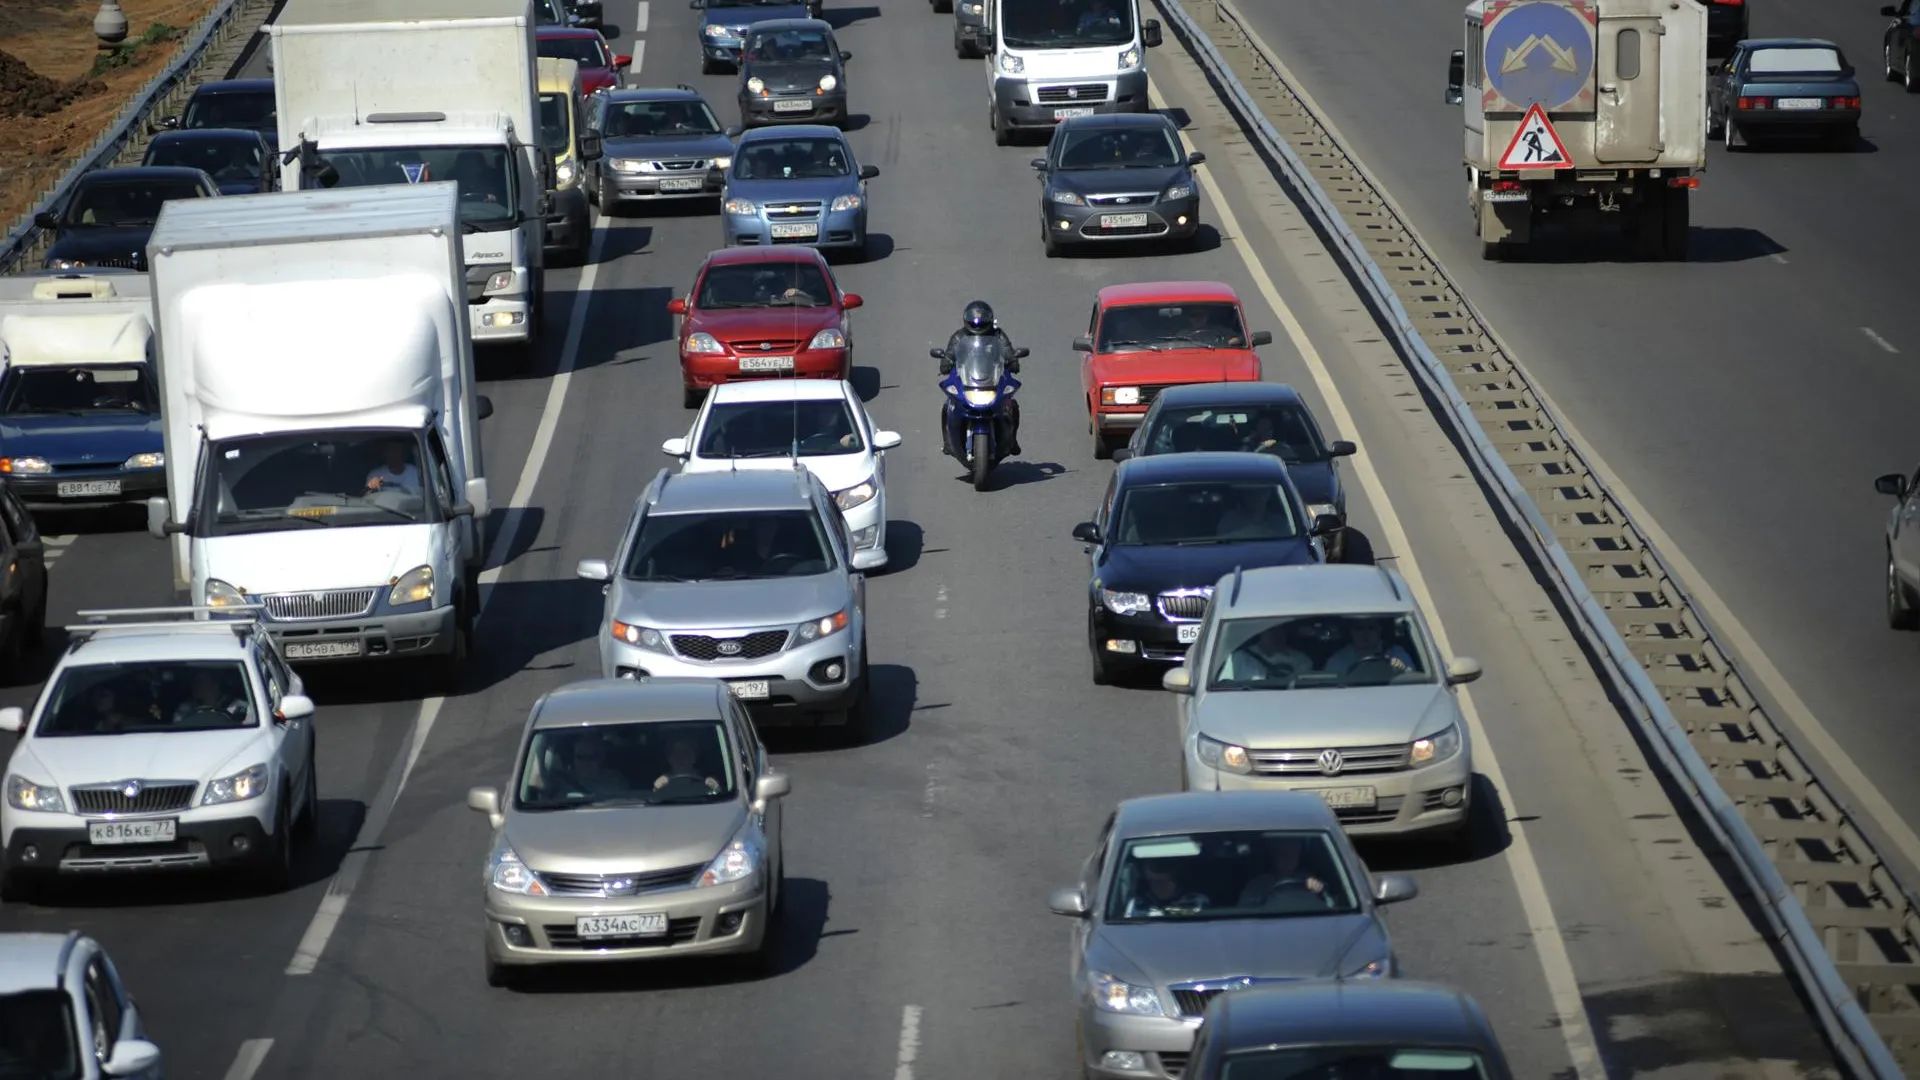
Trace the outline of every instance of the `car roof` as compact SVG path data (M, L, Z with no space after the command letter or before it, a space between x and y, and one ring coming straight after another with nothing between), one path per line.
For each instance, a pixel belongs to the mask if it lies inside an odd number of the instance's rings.
M1831 40L1812 38L1753 38L1740 41L1740 45L1749 51L1763 48L1800 46L1809 47L1841 48Z
M240 79L210 81L199 86L194 92L194 96L257 93L272 93L274 89L274 81L270 78Z
M804 29L825 31L831 35L833 26L825 20L808 18L789 18L753 22L748 27L748 34Z
M1188 832L1275 829L1322 829L1332 833L1341 827L1322 796L1309 792L1276 790L1244 791L1197 791L1147 796L1126 800L1118 805L1113 834L1118 837L1137 837Z
M602 91L598 94L611 104L666 101L705 101L704 97L695 89L684 86L672 87L628 87Z
M1232 405L1305 403L1300 393L1290 384L1253 381L1237 382L1212 382L1174 385L1159 392L1156 396L1156 402L1185 407L1207 405L1227 406Z
M208 178L202 169L186 166L143 166L118 167L94 170L83 175L79 183L85 183L110 180L151 180L174 179L202 180Z
M12 994L26 991L52 989L59 985L70 949L84 938L77 930L63 933L19 931L0 933L0 994Z
M798 468L791 470L764 470L722 471L672 474L662 487L650 513L663 515L768 510L811 509L805 470Z
M1172 121L1163 114L1152 112L1136 113L1110 113L1070 118L1062 122L1059 127L1072 130L1085 128L1110 129L1114 128L1145 127L1173 128Z
M1239 302L1239 297L1231 286L1221 282L1203 281L1168 281L1117 284L1104 287L1097 293L1097 302L1101 307L1125 303L1170 303L1208 301Z
M1314 564L1297 566L1263 567L1242 570L1223 576L1216 589L1215 602L1224 601L1221 614L1244 617L1396 613L1413 611L1418 608L1404 584L1388 567L1356 564ZM1237 587L1233 581L1236 572L1240 577Z
M1204 451L1154 455L1129 459L1121 464L1117 471L1120 486L1202 480L1279 480L1288 476L1287 467L1279 457L1270 454L1229 451Z
M244 142L255 144L266 141L260 132L250 129L226 128L168 129L154 135L149 145L159 145L182 141L195 142Z
M202 623L177 629L164 626L118 626L84 627L85 633L75 633L62 660L62 667L79 667L118 663L227 660L244 663L248 661L248 652L242 630L249 624L224 620L214 623Z
M549 39L563 38L568 39L599 39L605 41L604 36L599 31L589 27L575 27L547 24L536 27L536 38Z
M682 720L719 720L723 715L722 696L729 692L719 680L700 678L653 678L646 681L627 679L598 679L575 682L546 693L536 704L531 719L536 729L609 723L647 723Z
M817 137L845 141L843 134L839 129L825 125L807 124L809 125L778 125L752 129L744 132L740 138L740 144L786 138Z
M1223 995L1204 1021L1227 1049L1283 1044L1325 1044L1387 1042L1412 1047L1480 1047L1487 1035L1482 1026L1481 1012L1471 997L1456 988L1411 980L1393 979L1360 981L1314 980L1255 986Z
M844 400L847 395L848 384L842 380L797 378L793 379L757 379L722 383L711 390L709 394L714 405L750 402L764 402Z
M825 259L817 249L803 245L778 245L723 248L711 252L706 259L706 265L721 265L751 263L784 263L807 262L825 266Z

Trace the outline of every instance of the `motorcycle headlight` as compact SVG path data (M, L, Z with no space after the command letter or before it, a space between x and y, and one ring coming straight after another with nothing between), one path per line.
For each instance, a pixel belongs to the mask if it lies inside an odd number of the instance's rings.
M1143 593L1110 590L1102 588L1101 593L1102 603L1113 613L1121 615L1131 615L1143 613L1151 607L1151 599Z
M1141 391L1139 387L1111 387L1102 389L1101 396L1102 404L1128 406L1140 404Z
M11 775L7 777L6 796L8 805L19 810L53 813L65 813L64 800L59 790L55 787L38 783L19 775Z
M0 474L43 474L51 472L51 466L45 459L38 457L13 457L9 458L0 458Z
M1130 47L1118 54L1118 65L1121 70L1129 70L1139 66L1141 57L1138 47Z
M244 592L219 579L209 579L204 588L203 605L210 608L220 608L244 606L247 602Z
M1156 991L1151 987L1133 985L1106 973L1093 971L1089 975L1090 990L1095 1006L1105 1012L1144 1016L1165 1016L1165 1011Z
M749 824L724 847L702 873L696 884L700 887L708 887L735 882L751 876L760 868L763 856L762 848L756 833Z
M1452 725L1433 735L1415 740L1411 745L1410 763L1418 765L1446 760L1459 752L1462 744L1458 724Z
M560 189L570 189L576 178L576 170L573 162L569 160L560 162L556 166L556 186Z
M846 340L842 331L836 328L828 328L817 332L809 342L808 349L840 349L846 347Z
M727 199L724 205L724 212L731 215L754 215L757 211L757 207L752 201L744 199Z
M396 606L424 602L432 599L434 592L434 575L431 565L421 565L410 570L396 581L390 589L387 603Z
M643 162L637 159L616 158L611 160L610 166L615 172L632 174L643 171Z
M837 85L837 78L831 74L826 74L821 77L818 84L820 91L825 92L829 92L835 89Z
M254 765L240 772L213 780L207 784L200 805L207 806L245 801L261 796L267 789L269 775L267 766L263 763Z
M845 629L850 621L849 610L844 609L828 616L802 624L798 629L798 636L801 642L812 642L831 635Z
M705 354L722 354L725 350L715 338L706 332L696 332L689 335L683 350L688 353Z
M978 407L987 407L992 405L998 396L997 391L989 389L969 389L964 392L964 397L969 404Z
M844 194L835 198L830 207L830 212L842 212L857 209L862 205L862 197L857 194Z
M1049 190L1048 197L1051 201L1063 205L1084 205L1084 201L1081 196L1074 192L1058 188Z
M834 499L839 509L844 512L864 504L873 499L877 493L877 489L872 480L868 480L834 493Z
M1249 753L1245 747L1213 739L1203 735L1196 735L1196 753L1202 764L1220 771L1243 775L1252 773Z
M538 897L547 895L547 890L536 874L524 865L510 846L502 842L489 857L487 868L487 877L491 887L513 894Z
M1193 195L1193 189L1190 183L1179 183L1169 187L1163 194L1162 199L1168 201L1181 200L1189 198Z
M1008 74L1019 74L1024 72L1024 58L1011 54L1002 54L1000 61L1001 72Z
M122 464L124 469L156 469L164 467L164 452L147 452L133 455Z
M665 637L658 631L654 629L612 620L609 629L610 634L616 641L657 652L667 652L667 643Z

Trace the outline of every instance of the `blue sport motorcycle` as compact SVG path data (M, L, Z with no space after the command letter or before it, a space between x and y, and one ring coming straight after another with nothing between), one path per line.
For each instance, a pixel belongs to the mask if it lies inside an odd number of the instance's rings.
M984 490L990 470L1007 456L1006 418L1011 401L1021 384L1008 370L1029 354L1029 349L1017 348L1008 357L997 335L963 337L952 353L935 347L929 355L942 362L943 377L940 384L946 396L943 412L944 450L968 467L975 490Z

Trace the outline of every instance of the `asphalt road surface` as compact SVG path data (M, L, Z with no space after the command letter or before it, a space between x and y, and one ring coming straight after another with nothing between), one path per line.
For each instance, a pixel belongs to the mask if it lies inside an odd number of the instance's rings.
M671 320L664 311L719 235L711 209L600 219L595 266L549 274L554 303L541 370L483 386L497 408L484 433L499 518L476 659L462 694L420 703L399 677L316 673L323 823L293 892L250 897L213 882L117 880L0 912L0 929L81 929L100 937L120 964L176 1077L523 1076L561 1068L593 1076L1069 1077L1075 1054L1064 922L1046 913L1047 892L1070 880L1114 801L1178 787L1172 708L1161 690L1092 687L1084 642L1085 556L1068 531L1090 513L1111 467L1092 460L1069 346L1100 285L1144 279L1221 279L1241 292L1254 328L1274 330L1267 377L1301 385L1331 432L1363 447L1349 474L1354 522L1376 554L1396 556L1455 650L1482 659L1488 675L1471 688L1479 813L1466 851L1368 847L1374 869L1412 872L1424 893L1390 915L1406 973L1463 985L1488 1008L1521 1076L1822 1075L1827 1056L1777 965L1701 850L1344 280L1230 126L1177 44L1153 54L1156 89L1210 157L1201 250L1044 260L1037 241L1033 149L992 146L981 63L952 59L949 22L917 0L827 10L851 52L856 152L884 172L871 186L874 259L837 271L859 293L857 380L879 425L906 435L889 464L892 567L870 585L878 736L860 749L825 749L805 737L769 735L776 758L794 777L787 819L790 900L781 973L752 982L676 966L584 973L522 993L488 989L481 978L481 875L487 826L463 805L468 786L503 781L527 707L542 691L594 674L599 590L572 577L577 559L607 555L666 438L685 432ZM935 373L926 353L976 295L990 300L1026 347L1024 460L1001 467L994 491L974 493L937 449ZM54 611L170 601L166 552L132 521L57 524ZM697 73L693 13L675 2L608 14L639 85L694 84L731 119L734 79ZM1805 493L1772 492L1766 512L1802 520ZM36 687L0 695L24 705Z

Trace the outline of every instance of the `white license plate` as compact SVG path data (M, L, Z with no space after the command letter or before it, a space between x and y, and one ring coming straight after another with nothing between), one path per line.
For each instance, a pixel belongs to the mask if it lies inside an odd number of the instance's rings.
M307 643L288 643L283 647L288 660L306 659L358 657L362 652L362 644L357 640L344 641L315 642Z
M734 695L739 698L745 700L767 699L770 695L769 683L765 680L752 680L748 681L733 681L728 684Z
M1818 98L1784 98L1776 100L1776 108L1784 110L1814 110L1821 109L1824 105L1824 99Z
M1102 228L1121 228L1144 227L1148 222L1148 215L1143 213L1131 214L1107 214L1101 215L1100 224Z
M1095 115L1095 110L1091 107L1076 107L1072 108L1058 108L1054 110L1053 117L1057 121L1075 117L1090 116Z
M592 939L616 937L655 937L665 935L668 931L668 919L666 913L639 913L633 914L578 917L576 921L576 932L581 939Z
M57 485L57 492L60 497L82 497L112 495L119 495L122 489L120 480L102 480L96 481L62 482Z
M1177 643L1182 644L1191 644L1197 641L1200 630L1200 624L1189 624L1177 626Z
M1373 808L1377 803L1376 789L1370 786L1364 787L1348 787L1321 789L1315 792L1322 796L1327 805L1334 808Z
M809 112L813 109L813 102L803 99L793 99L789 100L775 100L773 107L775 112L780 113Z
M177 819L154 819L156 820L96 821L88 823L89 842L95 845L113 845L172 842L176 839Z
M662 180L659 185L659 190L663 192L680 192L699 191L705 187L705 179L670 179Z
M739 359L739 369L744 372L788 371L794 369L794 358L789 355L779 357L744 357Z
M1495 203L1510 202L1527 202L1531 196L1525 191L1489 191L1482 194L1483 201Z
M791 238L814 237L818 235L818 225L811 223L775 223L770 226L771 235L776 238Z

